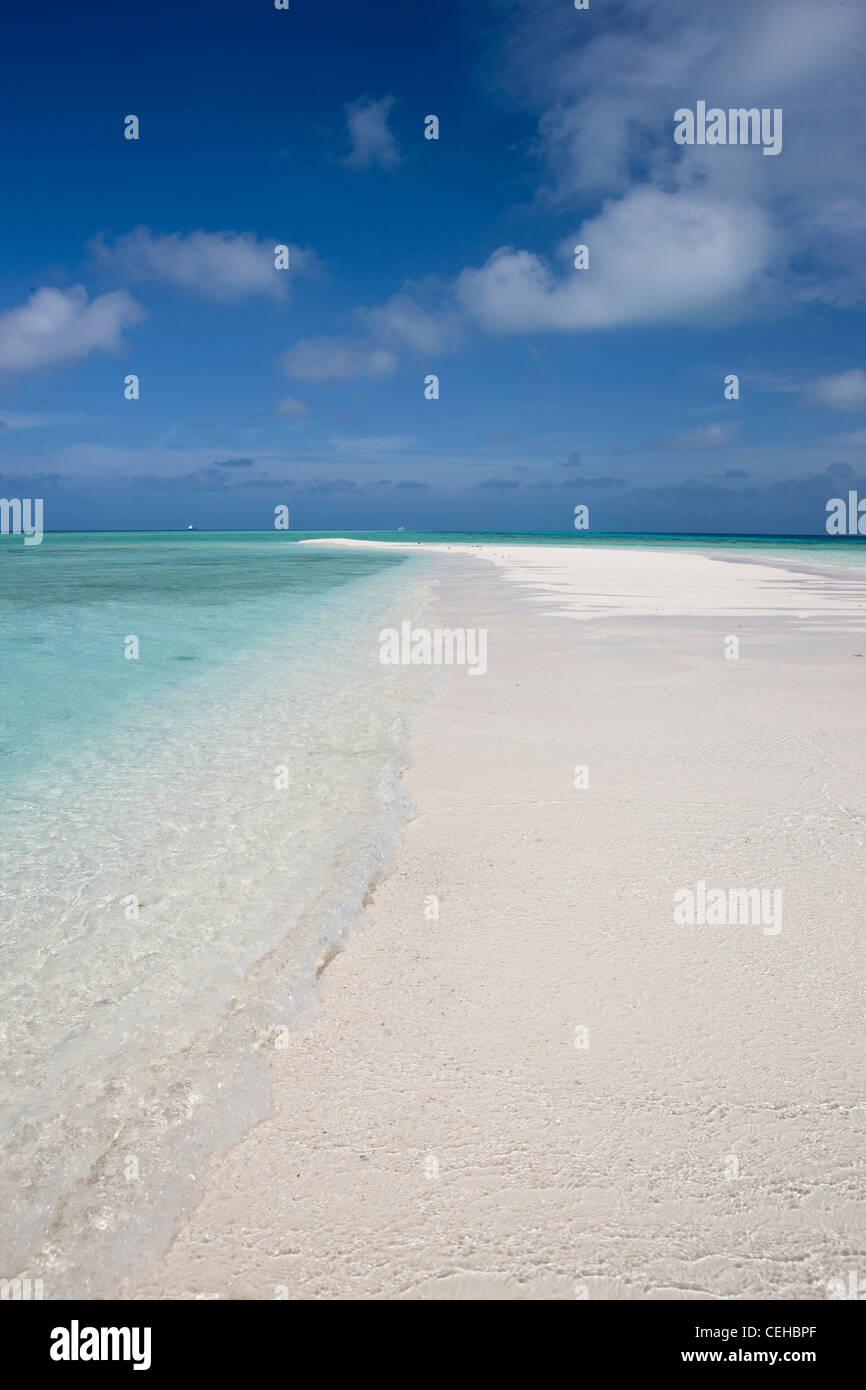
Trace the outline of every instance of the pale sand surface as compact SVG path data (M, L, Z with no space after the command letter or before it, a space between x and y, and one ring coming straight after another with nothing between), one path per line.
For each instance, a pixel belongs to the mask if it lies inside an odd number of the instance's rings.
M573 548L565 546L378 542L336 538L325 540L305 540L299 544L473 555L499 566L508 578L524 585L549 612L566 612L572 617L587 619L603 616L698 616L790 614L815 619L826 613L836 616L849 615L859 623L866 617L866 582L855 569L810 574L811 584L804 590L799 573L784 569L776 558L769 565L748 560L745 573L737 574L735 565L696 552L602 547L583 541Z
M323 973L318 1014L273 1055L273 1113L203 1177L201 1200L139 1297L299 1298L826 1298L825 1280L866 1272L862 1195L864 707L864 581L847 573L838 580L682 555L605 549L587 557L527 546L487 564L452 547L437 598L443 625L489 629L488 674L473 678L459 668L414 724L407 784L420 810L354 936ZM781 887L785 912L779 936L755 927L674 926L673 893L704 878L713 887ZM741 637L740 660L723 658L728 634ZM575 764L589 766L589 789L574 789ZM439 896L439 921L425 920L425 897ZM574 1046L579 1025L588 1028L589 1048ZM586 602L601 616L576 624Z

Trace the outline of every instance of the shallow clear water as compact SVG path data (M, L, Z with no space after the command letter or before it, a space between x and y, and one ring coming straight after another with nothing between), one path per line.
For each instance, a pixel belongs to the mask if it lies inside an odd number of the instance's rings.
M0 557L0 1062L0 1275L42 1277L47 1298L73 1293L112 1294L168 1236L208 1157L267 1110L267 1049L303 1006L323 954L351 924L367 887L380 875L409 810L401 788L406 712L425 693L429 671L380 665L377 632L404 618L417 619L427 599L429 567L420 558L314 550L271 535L48 535L39 548L4 543ZM139 638L138 660L124 657L132 636Z

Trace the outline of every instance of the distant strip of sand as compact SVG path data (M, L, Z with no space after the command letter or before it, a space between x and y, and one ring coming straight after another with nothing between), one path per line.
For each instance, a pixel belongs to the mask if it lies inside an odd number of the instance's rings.
M866 1270L863 1188L864 826L866 822L866 580L849 570L834 578L659 550L451 545L441 550L437 622L450 629L488 629L487 674L472 680L460 666L414 723L408 785L418 807L390 876L379 885L355 935L323 972L318 1016L273 1054L273 1114L214 1166L202 1183L201 1200L139 1296L178 1298L825 1298ZM743 922L726 917L732 893L758 915Z

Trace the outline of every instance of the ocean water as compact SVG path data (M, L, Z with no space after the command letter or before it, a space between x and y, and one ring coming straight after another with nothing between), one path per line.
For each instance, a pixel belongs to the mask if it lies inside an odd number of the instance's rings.
M46 1297L118 1295L168 1238L211 1157L268 1110L268 1048L311 1007L317 967L355 922L364 894L381 875L411 808L401 788L408 716L427 693L435 672L379 664L379 629L424 617L432 567L423 557L301 548L279 533L48 534L38 548L4 537L0 551L0 1276L42 1278ZM125 658L131 636L139 640L138 660Z

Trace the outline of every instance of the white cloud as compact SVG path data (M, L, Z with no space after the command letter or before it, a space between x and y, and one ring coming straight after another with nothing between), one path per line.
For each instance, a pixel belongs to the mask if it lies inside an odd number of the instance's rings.
M818 378L809 389L809 394L818 402L838 410L866 410L866 373L859 369L853 369L837 374Z
M383 379L392 375L397 369L397 360L393 352L367 344L322 336L297 342L283 357L283 366L289 377L310 381L322 381L334 378L350 379L355 378Z
M453 312L430 312L419 304L410 294L402 293L393 296L384 304L363 312L363 316L372 333L387 342L404 345L415 351L428 354L442 352L454 346L459 335L458 327Z
M289 244L290 269L275 269L275 247L280 240L257 239L252 233L194 231L190 233L153 234L147 227L138 227L109 245L103 238L95 238L88 246L104 266L117 269L130 279L164 282L195 293L207 299L224 302L240 300L253 295L285 296L293 276L309 267L313 259L309 253Z
M338 436L331 441L334 446L343 452L356 453L372 453L379 454L386 453L401 452L413 445L415 441L413 436L401 435L393 436L363 437L354 438Z
M713 422L707 425L680 432L659 441L654 441L652 447L677 451L689 451L697 449L708 449L721 447L729 443L736 432L736 425L732 423Z
M125 290L106 294L89 301L83 285L66 290L47 287L35 291L25 303L0 315L0 368L13 371L30 371L57 364L74 362L97 350L111 352L119 347L123 330L139 322L145 317L144 310Z
M732 316L738 299L748 292L772 255L772 231L768 220L758 208L713 200L700 193L664 193L650 187L638 187L621 199L609 202L598 216L584 223L573 243L589 246L591 267L556 277L547 262L531 252L500 248L482 268L464 270L457 283L457 296L468 313L489 330L504 332L589 329L660 322L697 322L711 315Z
M724 5L696 5L693 0L621 0L615 7L599 7L591 25L576 23L573 8L559 0L514 0L498 74L512 97L538 114L539 137L534 149L548 176L542 195L562 203L628 193L641 185L672 193L701 190L707 198L764 211L773 221L777 256L762 278L767 297L783 312L794 300L856 304L866 292L862 239L866 221L866 85L863 81L866 6L846 0L727 0ZM784 149L779 159L764 159L759 148L676 146L673 140L673 112L700 99L723 108L746 106L782 108L784 116Z
M400 156L395 140L387 125L388 116L395 100L391 95L378 101L361 99L346 105L347 127L352 150L342 162L354 169L365 170L377 165L383 168L392 168L400 162Z
M398 348L430 358L456 347L460 336L460 316L447 294L447 302L432 312L420 304L415 290L431 298L431 282L394 295L381 305L370 308L357 308L356 314L367 333L366 337L355 340L323 336L299 342L284 355L283 364L288 376L304 380L319 381L335 378L362 378L383 379L392 375L399 366Z
M33 414L11 411L0 408L0 429L5 428L13 431L34 428L59 428L76 424L92 422L93 416L81 413L57 414L47 414L43 413Z
M288 418L301 418L310 415L310 407L305 401L287 396L275 405L273 413L278 416Z

